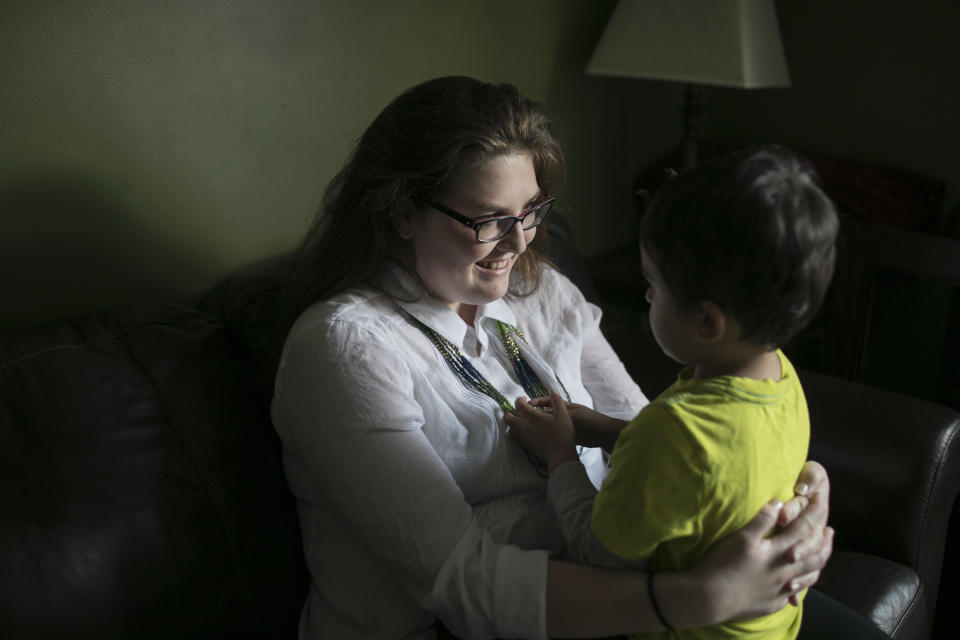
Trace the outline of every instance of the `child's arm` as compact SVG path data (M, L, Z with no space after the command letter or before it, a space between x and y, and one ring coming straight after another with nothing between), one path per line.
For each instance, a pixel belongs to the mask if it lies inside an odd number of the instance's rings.
M576 431L576 444L588 447L601 447L609 453L613 448L621 430L626 425L627 421L606 415L583 405L566 401L564 405ZM541 410L552 411L552 399L548 397L530 399L529 405Z
M593 506L597 491L587 475L583 466L576 463L561 464L548 478L548 494L550 503L555 512L567 546L567 553L574 561L609 568L629 568L639 570L646 569L647 559L626 559L608 550L592 531L591 522Z
M532 453L544 460L549 471L548 494L562 530L570 558L578 562L610 568L645 569L646 561L629 561L609 551L593 534L591 527L591 516L596 490L579 461L575 445L574 424L570 414L577 410L579 417L594 421L615 420L581 405L568 412L570 405L554 394L549 398L551 410L538 410L536 406L547 406L545 402L529 403L523 398L516 400L517 414L507 414L505 419L511 430L511 434ZM621 424L615 429L618 435Z

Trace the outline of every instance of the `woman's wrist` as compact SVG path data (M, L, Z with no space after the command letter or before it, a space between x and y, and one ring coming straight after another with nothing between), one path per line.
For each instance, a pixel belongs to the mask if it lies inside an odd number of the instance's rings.
M657 573L652 570L648 572L648 578L647 582L648 588L648 592L652 607L655 615L659 621L662 627L669 631L675 631L675 627L667 620L660 605L659 604L654 583Z
M702 577L694 576L690 571L684 572L657 572L654 580L647 582L653 589L650 594L651 604L655 611L659 609L659 617L662 623L668 624L675 629L695 628L716 624L725 620L720 611L720 602L715 598L710 596L710 590Z

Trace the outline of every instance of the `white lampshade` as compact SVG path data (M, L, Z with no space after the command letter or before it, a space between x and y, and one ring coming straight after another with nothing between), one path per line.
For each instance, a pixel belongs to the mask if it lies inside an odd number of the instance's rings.
M697 84L750 88L791 86L786 64L773 0L619 0L586 68L587 74L668 80Z

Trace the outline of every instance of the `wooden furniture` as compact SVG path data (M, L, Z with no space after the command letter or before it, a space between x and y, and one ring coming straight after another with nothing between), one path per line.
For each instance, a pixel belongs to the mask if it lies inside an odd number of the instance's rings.
M929 390L927 398L960 409L960 338L956 329L960 329L960 297L956 288L960 286L960 239L882 227L847 220L844 226L837 268L826 310L827 322L824 369L828 372L851 380L867 381L870 350L879 348L910 349L910 341L921 337L915 334L915 328L906 327L902 340L895 344L877 345L872 339L874 335L873 326L886 277L905 277L915 281L940 283L951 287L946 318L940 320L945 326L939 362L929 363L937 369L935 388ZM918 317L918 325L923 330L925 309L920 308L909 311Z

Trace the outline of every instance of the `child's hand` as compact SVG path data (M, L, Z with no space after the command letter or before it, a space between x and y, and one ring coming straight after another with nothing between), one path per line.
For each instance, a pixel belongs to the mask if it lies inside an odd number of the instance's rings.
M536 406L546 406L546 399L537 399L543 401L534 405L522 397L516 400L516 414L505 413L505 421L510 428L510 435L515 438L529 451L544 461L547 466L548 473L564 462L578 459L574 427L562 398L554 392L549 397L549 405L552 410L539 410Z
M564 405L576 432L576 444L588 447L601 447L611 452L620 432L627 423L627 421L611 417L583 405L575 403L568 402ZM529 400L530 405L547 412L552 411L551 398L546 397Z

